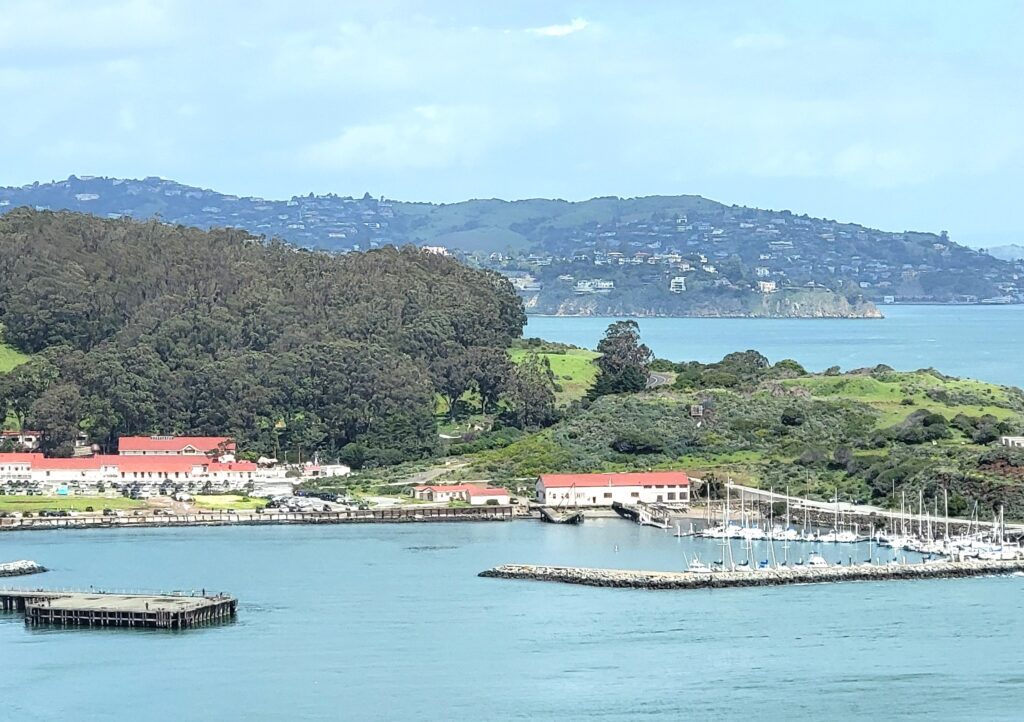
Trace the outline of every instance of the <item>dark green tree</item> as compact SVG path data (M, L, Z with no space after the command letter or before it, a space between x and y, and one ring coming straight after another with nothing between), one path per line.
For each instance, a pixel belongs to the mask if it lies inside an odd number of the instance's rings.
M597 351L602 354L596 361L599 372L594 384L587 395L592 399L608 394L636 392L645 388L648 376L647 368L653 356L649 348L640 341L639 325L632 320L614 322L608 328L604 336L597 346Z

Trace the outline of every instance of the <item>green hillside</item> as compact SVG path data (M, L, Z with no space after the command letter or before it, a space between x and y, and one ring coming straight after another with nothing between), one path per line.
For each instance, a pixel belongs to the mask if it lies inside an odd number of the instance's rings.
M727 478L762 487L788 488L794 493L829 499L838 488L843 498L881 504L892 503L894 490L916 498L919 489L930 499L948 488L957 507L978 501L985 510L1004 504L1015 517L1024 517L1024 454L997 446L998 435L1020 433L1024 425L1024 394L1018 389L947 377L930 370L901 374L885 368L833 376L793 373L792 361L763 369L755 377L735 384L725 371L706 364L708 382L724 381L729 387L707 385L601 398L579 413L505 447L473 455L468 474L512 481L554 471L611 471L683 467L697 477L721 481ZM703 416L693 416L696 405L702 406ZM678 385L685 386L689 380L682 374Z

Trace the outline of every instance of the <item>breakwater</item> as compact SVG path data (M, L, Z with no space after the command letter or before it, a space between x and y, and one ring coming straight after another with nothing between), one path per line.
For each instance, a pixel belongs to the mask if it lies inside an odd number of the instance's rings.
M19 576L40 573L47 571L46 568L36 562L27 560L16 561L0 564L0 577Z
M511 564L498 566L479 573L481 577L555 582L599 587L645 589L705 589L739 587L752 587L858 581L911 580L984 576L1024 572L1024 560L1000 561L939 561L915 564L853 565L818 567L789 567L761 570L703 573L629 570Z
M421 507L417 506L329 512L259 512L253 511L221 512L158 515L154 514L115 516L29 517L0 519L0 531L55 529L119 528L123 527L138 528L189 526L268 525L283 524L401 523L406 522L499 521L512 520L516 514L510 505L486 505L471 507Z

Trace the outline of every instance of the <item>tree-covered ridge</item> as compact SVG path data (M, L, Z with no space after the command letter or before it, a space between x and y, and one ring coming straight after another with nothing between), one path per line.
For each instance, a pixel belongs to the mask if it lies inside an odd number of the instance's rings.
M446 247L477 263L522 277L528 309L546 313L733 316L859 316L874 313L870 301L937 302L1024 301L1024 286L1018 282L1021 266L963 246L946 234L897 229L886 231L804 214L723 204L697 196L606 197L574 202L559 200L472 200L451 204L408 203L369 196L307 195L281 200L234 196L158 178L131 180L72 176L66 180L0 189L0 213L22 206L83 211L99 215L153 218L205 228L232 227L310 247L360 250L407 242Z
M231 434L249 448L268 454L280 448L345 451L354 460L381 463L429 454L435 447L434 393L438 367L448 358L468 360L499 355L520 335L526 318L506 279L409 246L341 256L258 240L233 228L207 232L187 227L20 209L0 218L0 318L8 344L35 357L0 379L0 403L22 422L46 427L50 447L65 447L81 428L96 442L108 445L121 434L158 433ZM493 379L470 379L493 385Z

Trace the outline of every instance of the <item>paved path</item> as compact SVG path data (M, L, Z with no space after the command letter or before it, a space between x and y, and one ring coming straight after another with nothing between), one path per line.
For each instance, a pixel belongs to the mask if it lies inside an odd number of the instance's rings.
M671 374L664 372L651 372L648 377L646 384L646 388L651 389L670 384L673 380Z

